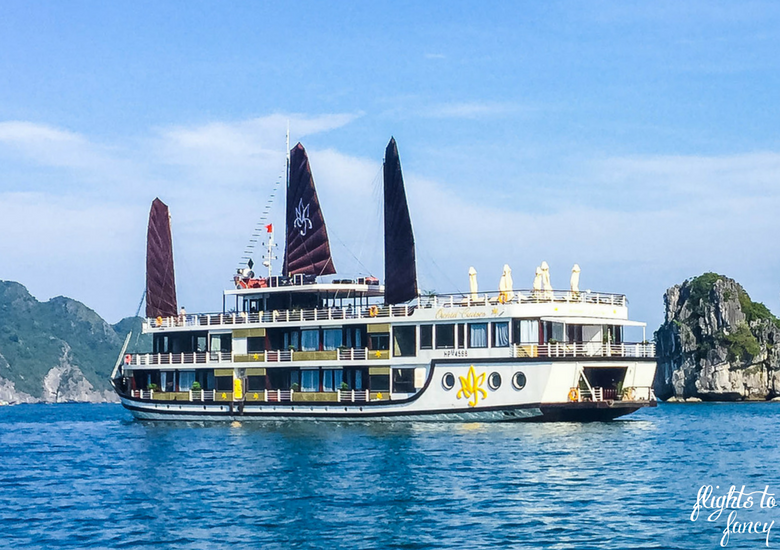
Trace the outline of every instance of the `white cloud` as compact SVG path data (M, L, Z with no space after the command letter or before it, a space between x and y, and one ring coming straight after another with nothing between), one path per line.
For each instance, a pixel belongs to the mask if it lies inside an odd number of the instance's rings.
M46 125L23 121L0 122L0 142L5 148L16 152L32 162L46 166L84 170L105 169L115 162L108 149L92 142L80 134Z

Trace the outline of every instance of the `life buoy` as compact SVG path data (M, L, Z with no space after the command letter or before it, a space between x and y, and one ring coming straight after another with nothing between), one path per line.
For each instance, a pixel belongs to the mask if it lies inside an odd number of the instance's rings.
M369 313L370 317L375 317L378 315L378 311L379 311L377 306L370 306L369 309Z
M569 401L574 402L578 401L579 399L579 392L577 388L571 388L571 389L568 395Z
M158 327L162 326L163 320L164 319L160 316L159 315L156 319L156 323Z
M124 358L125 362L125 364L130 364L132 360L132 356L130 354L126 354Z

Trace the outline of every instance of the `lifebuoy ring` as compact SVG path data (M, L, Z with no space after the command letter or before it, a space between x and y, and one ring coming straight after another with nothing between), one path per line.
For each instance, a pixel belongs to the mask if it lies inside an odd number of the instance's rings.
M125 364L130 364L132 360L132 356L130 354L126 354L124 358L125 362Z
M163 320L164 319L160 316L159 315L156 319L156 323L158 327L162 326Z
M378 314L378 307L376 306L370 306L369 309L369 313L370 317L376 317Z
M579 399L579 392L577 388L571 388L571 389L568 395L569 401L574 402L578 401Z

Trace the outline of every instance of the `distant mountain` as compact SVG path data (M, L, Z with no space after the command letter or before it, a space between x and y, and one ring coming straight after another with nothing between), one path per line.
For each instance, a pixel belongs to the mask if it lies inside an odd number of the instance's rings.
M135 335L131 342L134 347L145 347L146 342L140 339L141 318L125 318L114 326L108 324L96 313L80 302L64 297L57 297L45 302L39 302L19 283L0 280L0 401L14 402L97 401L116 401L108 380L127 333L132 330Z

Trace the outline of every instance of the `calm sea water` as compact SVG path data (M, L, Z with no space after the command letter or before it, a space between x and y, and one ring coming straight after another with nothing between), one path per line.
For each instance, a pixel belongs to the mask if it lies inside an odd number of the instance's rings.
M780 493L780 404L736 404L662 405L607 424L386 424L269 423L241 425L138 422L118 405L27 405L0 408L0 546L4 548L233 548L631 548L686 549L719 548L729 511L708 523L706 509L695 523L689 519L701 485L717 485L716 496L732 485ZM737 521L778 521L770 531L769 547L780 548L780 508L761 508L757 500L752 508L737 511ZM766 548L766 534L731 533L727 548Z

